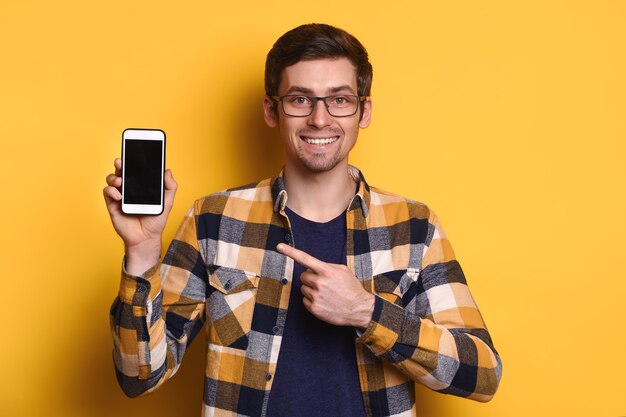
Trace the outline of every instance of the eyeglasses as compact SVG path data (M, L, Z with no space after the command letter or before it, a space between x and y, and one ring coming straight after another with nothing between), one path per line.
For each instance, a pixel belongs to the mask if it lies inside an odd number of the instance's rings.
M322 100L329 114L334 117L347 117L356 114L360 103L366 100L366 97L354 95L336 95L321 97L302 95L286 95L284 96L271 96L272 99L281 103L283 111L287 116L296 117L306 117L311 115L318 101Z

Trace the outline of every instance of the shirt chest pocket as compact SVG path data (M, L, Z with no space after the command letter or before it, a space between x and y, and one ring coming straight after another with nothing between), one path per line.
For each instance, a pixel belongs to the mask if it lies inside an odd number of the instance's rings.
M255 274L234 268L217 266L209 276L209 293L206 300L207 322L207 332L209 343L240 349L246 349L248 344L248 333L250 332L258 287L259 277Z
M419 270L412 268L395 270L376 275L373 279L376 294L388 301L400 306L406 307L416 301L416 297L418 293L418 288Z

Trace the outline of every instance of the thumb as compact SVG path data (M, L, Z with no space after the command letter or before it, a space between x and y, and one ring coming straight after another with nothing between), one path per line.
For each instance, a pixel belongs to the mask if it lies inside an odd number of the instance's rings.
M168 191L173 191L175 192L178 186L177 182L174 180L173 175L171 169L167 169L164 174L164 180L165 190Z

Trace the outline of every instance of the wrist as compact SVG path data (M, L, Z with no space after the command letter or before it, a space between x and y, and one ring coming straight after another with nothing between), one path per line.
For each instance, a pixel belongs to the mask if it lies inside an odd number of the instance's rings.
M161 254L161 242L160 241L146 241L138 244L127 246L125 248L125 260L127 273L137 276L141 276L146 271L159 262Z
M368 327L371 321L374 309L375 302L375 298L373 294L367 292L364 296L362 301L359 306L358 310L358 314L355 315L356 322L354 325L357 329L364 330Z

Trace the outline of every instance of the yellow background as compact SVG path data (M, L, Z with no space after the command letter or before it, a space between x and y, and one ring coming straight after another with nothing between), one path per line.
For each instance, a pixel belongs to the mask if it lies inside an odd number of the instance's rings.
M196 197L274 174L280 169L282 153L274 132L263 125L261 109L264 58L276 37L301 23L326 22L348 29L367 46L374 66L373 124L361 134L351 161L362 169L371 184L426 202L439 213L505 364L500 390L492 402L482 404L418 389L419 416L626 416L626 323L624 257L625 217L626 5L621 1L408 1L404 2L324 1L304 2L116 1L111 2L2 0L0 11L1 262L2 266L0 416L199 416L202 393L202 343L195 342L179 374L154 395L130 401L115 384L107 312L116 292L123 249L109 222L101 194L105 178L120 150L121 132L125 127L159 127L168 134L168 165L181 185L165 236L168 242L183 214Z

